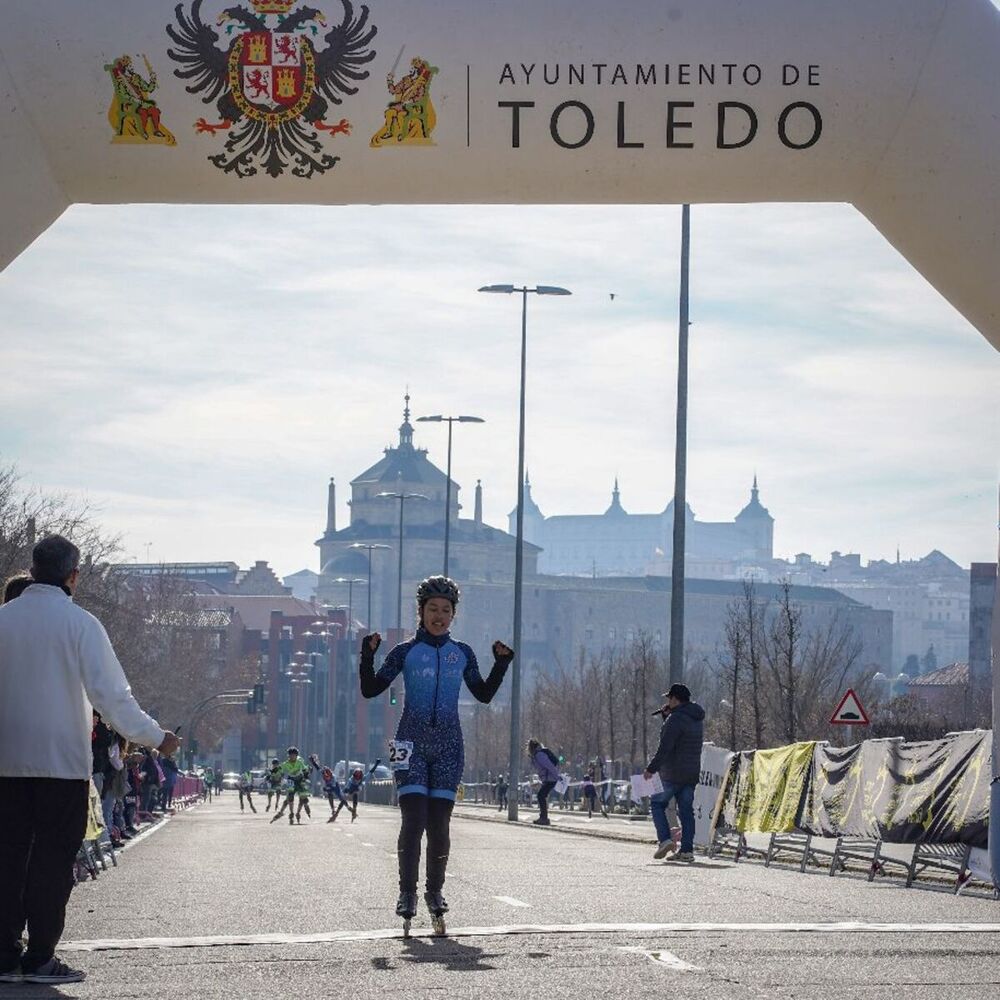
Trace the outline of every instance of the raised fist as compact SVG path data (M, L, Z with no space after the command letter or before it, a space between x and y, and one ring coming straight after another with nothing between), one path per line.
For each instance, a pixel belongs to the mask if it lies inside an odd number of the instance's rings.
M362 653L369 651L372 655L376 652L380 645L382 640L380 633L375 632L364 637L362 641Z
M501 641L496 639L492 646L492 651L495 659L500 660L511 660L514 656L514 650Z

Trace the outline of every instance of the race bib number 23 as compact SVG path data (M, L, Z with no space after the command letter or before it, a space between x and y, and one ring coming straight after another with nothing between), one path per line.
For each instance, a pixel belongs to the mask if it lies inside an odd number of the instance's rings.
M389 742L389 766L392 771L402 771L409 770L413 749L413 743L409 741L394 740Z

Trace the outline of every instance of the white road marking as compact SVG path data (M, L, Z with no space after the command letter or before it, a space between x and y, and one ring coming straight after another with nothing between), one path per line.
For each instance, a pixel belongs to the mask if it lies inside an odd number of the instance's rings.
M129 850L167 825L174 817L169 815L152 827L133 836L130 840L125 842L126 847L117 850Z
M523 935L574 934L622 934L637 935L703 933L809 933L832 934L856 933L873 934L1000 934L1000 923L879 923L857 922L803 923L706 923L616 923L526 924L449 929L448 937L465 938ZM359 931L333 931L308 934L290 934L284 933L166 938L100 939L60 943L60 950L73 952L116 951L194 947L222 947L264 945L314 944L395 939L403 936L400 928ZM429 928L412 930L413 936L430 937L434 932Z
M638 954L643 956L658 964L662 964L674 971L687 972L705 971L703 968L684 961L671 952L663 950L649 950L634 946L629 946L618 949L624 952Z
M367 842L361 842L363 846L371 848L373 848L375 845L371 843Z
M492 896L495 900L517 907L530 908L532 904L507 896Z

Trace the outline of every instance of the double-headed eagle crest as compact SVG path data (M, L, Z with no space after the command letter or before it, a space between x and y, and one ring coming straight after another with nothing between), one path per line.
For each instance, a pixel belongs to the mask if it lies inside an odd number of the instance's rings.
M348 119L327 123L330 104L341 105L344 97L358 93L356 84L370 76L366 66L377 54L369 47L378 29L368 24L369 7L361 5L356 16L352 0L335 0L343 6L343 20L324 35L322 48L313 42L329 26L321 10L307 5L293 10L298 0L252 0L254 12L243 6L229 6L219 14L215 27L224 28L229 43L223 48L218 31L201 21L202 0L193 0L188 14L181 3L175 7L176 24L165 29L177 47L168 49L169 56L180 64L174 75L190 82L185 88L208 104L214 102L221 120L212 123L201 117L194 125L202 133L228 132L223 151L208 158L217 167L240 178L256 175L260 166L272 177L278 177L290 166L293 174L306 179L331 169L340 159L324 151L319 132L350 134ZM276 26L269 26L268 17L276 18Z

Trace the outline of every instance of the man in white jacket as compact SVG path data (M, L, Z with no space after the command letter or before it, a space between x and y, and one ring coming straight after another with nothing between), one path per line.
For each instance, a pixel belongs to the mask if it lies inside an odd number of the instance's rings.
M34 581L18 598L0 607L0 982L62 983L80 981L85 976L55 958L55 949L63 930L66 906L72 886L72 866L86 829L92 758L91 744L92 708L97 710L107 724L132 741L170 754L180 745L176 735L163 729L137 705L102 623L70 600L78 578L79 550L66 539L55 534L40 541L33 549L31 574ZM28 927L28 947L22 955L21 934Z

